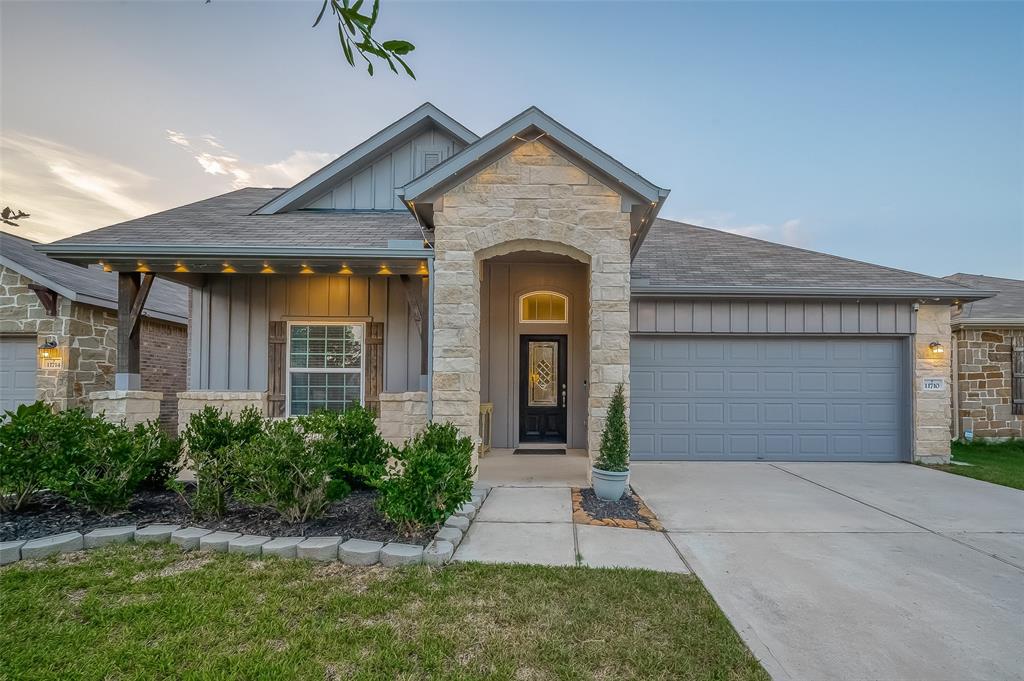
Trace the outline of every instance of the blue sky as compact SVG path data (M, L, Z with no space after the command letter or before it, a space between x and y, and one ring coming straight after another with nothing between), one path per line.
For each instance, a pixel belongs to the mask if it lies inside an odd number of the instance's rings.
M240 184L281 185L294 181L429 99L479 134L535 104L651 180L673 191L661 215L937 276L959 271L1024 278L1024 3L460 3L383 1L379 36L411 39L418 81L346 67L332 26L311 29L319 2L196 2L169 3L2 3L2 49L2 194L0 200L33 213L18 232L46 241L231 190Z

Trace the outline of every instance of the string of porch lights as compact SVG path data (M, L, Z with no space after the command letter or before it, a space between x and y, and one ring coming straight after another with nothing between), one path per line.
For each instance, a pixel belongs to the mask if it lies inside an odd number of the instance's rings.
M297 274L304 275L313 275L318 273L312 266L302 263ZM230 262L223 262L220 274L234 274L238 271ZM394 273L387 264L381 264L376 274L380 276L390 276ZM259 272L263 274L275 274L279 273L268 262L264 262ZM354 275L354 272L349 265L343 263L341 267L335 274L349 276ZM142 273L151 273L151 269L145 262L139 261L134 271ZM429 271L425 262L421 261L415 274L421 276L429 276ZM190 273L188 268L183 262L176 262L173 273ZM102 267L104 272L112 272L113 268L107 263L100 261L99 263Z

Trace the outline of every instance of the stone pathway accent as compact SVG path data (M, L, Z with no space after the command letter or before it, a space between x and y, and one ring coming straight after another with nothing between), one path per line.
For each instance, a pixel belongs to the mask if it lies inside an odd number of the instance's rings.
M179 546L184 550L199 549L201 538L212 533L212 530L199 527L188 527L174 531L171 535L170 542Z
M389 543L380 550L380 563L386 567L394 567L402 565L418 564L423 562L424 548L417 545L413 545L393 543Z
M165 543L169 541L173 533L181 527L179 525L163 524L154 524L139 529L135 531L134 540L138 543L144 543L148 542L157 543Z
M305 537L282 537L273 539L262 546L262 555L271 555L283 558L297 558L297 548L305 539Z
M242 536L239 532L216 531L212 532L201 537L199 541L199 551L218 552L224 553L228 551L229 542Z
M380 554L381 550L384 546L383 542L370 541L355 539L351 539L339 545L339 557L343 563L356 566L367 566L376 564L380 559Z
M228 552L250 555L261 555L262 550L262 546L270 541L271 537L267 536L251 535L244 535L228 541Z
M654 513L646 504L633 490L629 489L623 499L636 509L632 517L597 516L587 510L583 494L583 488L572 488L573 522L581 524L632 529L642 529L663 532L664 528ZM620 502L611 502L616 504Z
M137 528L133 525L127 526L101 528L96 529L84 535L84 549L90 549L117 543L127 543L133 540Z
M572 487L497 487L491 491L485 504L455 550L453 560L498 563L520 563L559 566L617 567L650 569L665 572L690 573L686 565L664 532L595 525L578 522L573 510Z
M31 540L22 545L20 550L22 559L40 559L58 553L79 551L84 548L83 536L77 532L67 532Z

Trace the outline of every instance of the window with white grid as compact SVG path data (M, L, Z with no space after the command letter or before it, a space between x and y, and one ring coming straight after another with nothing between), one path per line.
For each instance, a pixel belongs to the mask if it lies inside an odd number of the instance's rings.
M294 322L289 324L288 367L288 415L305 415L320 409L343 411L363 401L364 325L355 323L316 323Z

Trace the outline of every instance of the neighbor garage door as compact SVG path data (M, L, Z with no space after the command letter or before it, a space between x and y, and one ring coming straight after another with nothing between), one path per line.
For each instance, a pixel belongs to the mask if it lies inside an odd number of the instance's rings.
M898 461L903 459L904 381L901 340L893 339L760 338L754 337L633 337L631 341L631 427L633 459Z
M0 410L15 410L19 404L35 402L36 396L36 337L0 336Z

